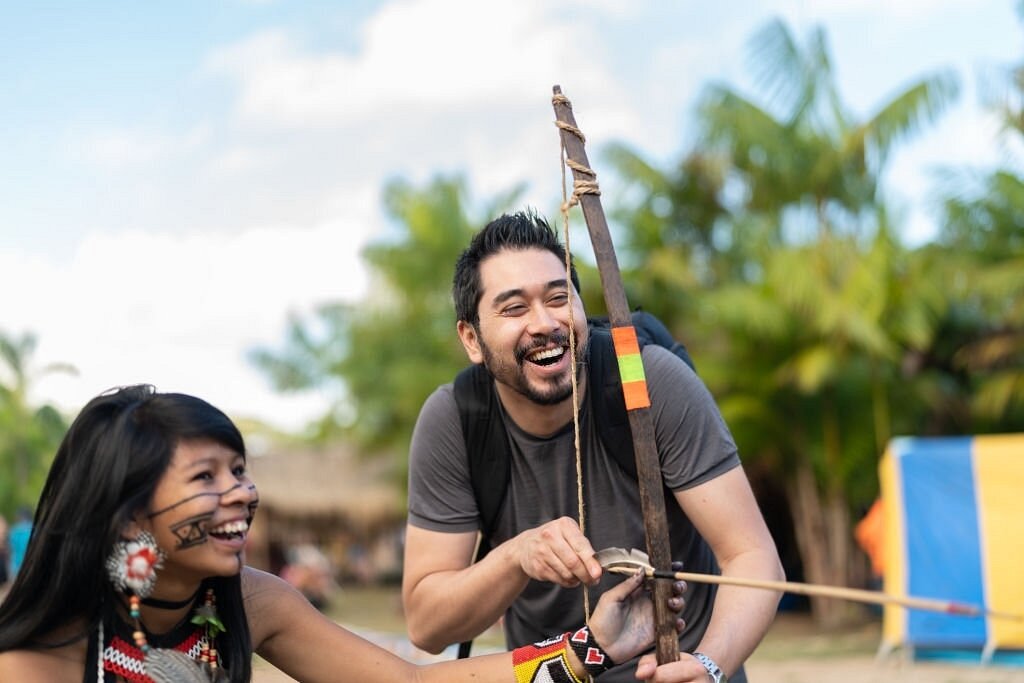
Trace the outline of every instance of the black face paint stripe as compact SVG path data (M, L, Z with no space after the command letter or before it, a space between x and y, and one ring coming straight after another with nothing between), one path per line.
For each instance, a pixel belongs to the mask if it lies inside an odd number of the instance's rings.
M213 512L195 516L173 525L169 528L178 540L177 550L180 550L199 545L205 542L209 536L205 523L210 521L213 516Z
M222 492L205 492L199 493L181 500L166 507L160 510L153 512L148 515L148 519L152 519L157 516L162 514L188 502L204 496L210 496L221 497L242 486L243 484L239 483ZM249 488L254 489L254 485Z

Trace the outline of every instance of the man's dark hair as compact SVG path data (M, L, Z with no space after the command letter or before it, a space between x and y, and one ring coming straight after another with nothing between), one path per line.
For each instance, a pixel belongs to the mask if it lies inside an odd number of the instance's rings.
M502 215L492 221L476 234L456 262L452 292L455 305L456 318L477 326L479 321L478 305L482 294L480 275L480 265L486 258L504 250L520 251L533 248L548 250L564 263L566 253L556 234L544 218L531 209ZM570 279L578 294L580 290L579 280L574 264L570 260Z

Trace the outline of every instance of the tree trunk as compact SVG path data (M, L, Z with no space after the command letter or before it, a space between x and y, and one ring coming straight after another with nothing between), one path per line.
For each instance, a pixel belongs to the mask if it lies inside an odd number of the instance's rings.
M794 519L794 530L803 566L806 582L837 586L849 586L856 558L854 550L847 503L842 493L833 493L823 500L810 465L805 462L798 467L796 475L789 485L789 496ZM850 604L836 599L812 597L810 601L813 619L824 628L833 628L848 622L857 612Z

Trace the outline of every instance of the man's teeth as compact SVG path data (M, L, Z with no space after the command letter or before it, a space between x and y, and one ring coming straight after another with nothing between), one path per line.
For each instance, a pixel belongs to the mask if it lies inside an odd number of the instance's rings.
M564 350L561 346L546 350L543 350L529 356L529 360L535 362L558 357L564 354Z
M243 520L239 521L227 523L210 530L210 533L219 534L238 534L246 532L248 529L248 523Z

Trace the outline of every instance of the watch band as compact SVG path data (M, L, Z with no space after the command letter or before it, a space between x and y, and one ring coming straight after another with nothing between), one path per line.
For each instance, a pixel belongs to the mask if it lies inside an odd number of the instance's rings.
M728 683L728 678L719 666L711 658L704 654L699 652L694 652L693 655L704 667L709 675L713 683Z

